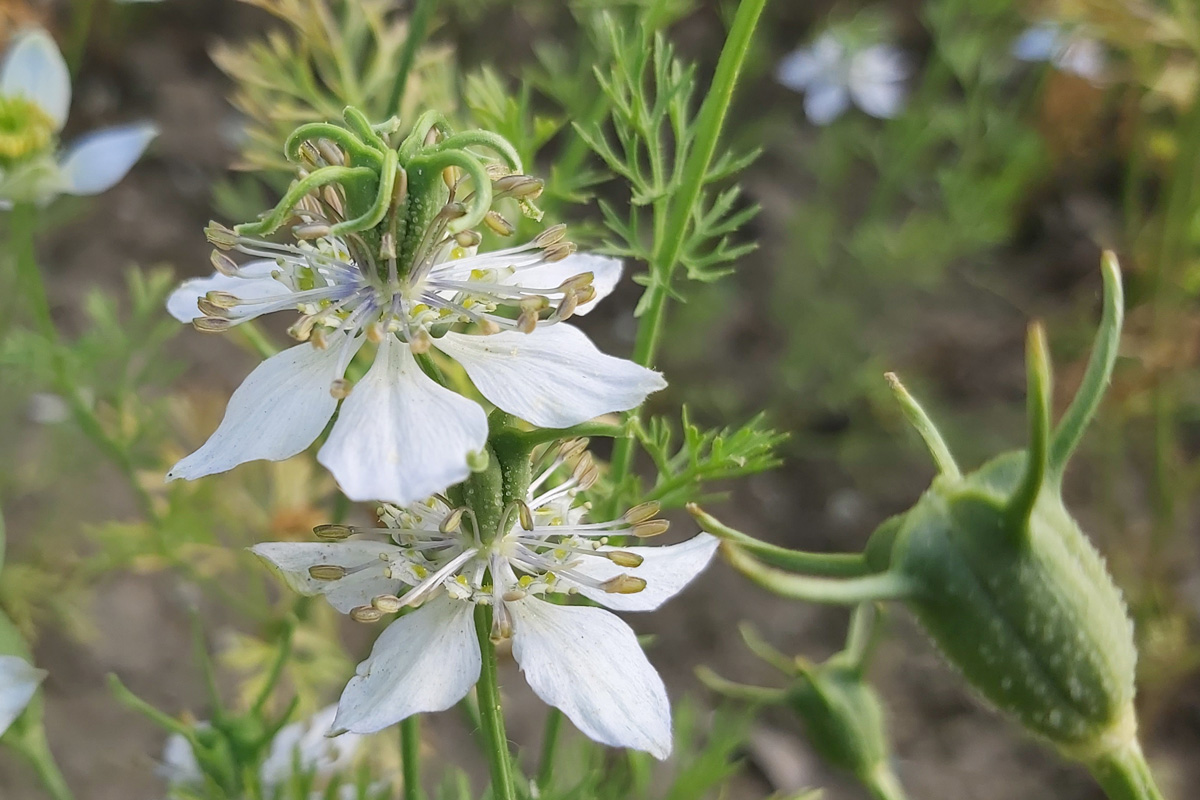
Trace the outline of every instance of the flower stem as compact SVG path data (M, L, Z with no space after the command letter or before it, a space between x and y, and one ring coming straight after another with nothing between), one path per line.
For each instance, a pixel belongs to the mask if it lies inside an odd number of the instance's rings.
M536 779L536 785L540 793L546 793L553 775L553 769L557 746L563 718L563 713L556 708L550 708L545 722L539 764L539 768Z
M873 772L864 779L864 784L875 800L907 800L907 796L896 774L885 764L880 764Z
M516 800L511 770L512 765L499 694L495 648L490 638L492 623L492 610L490 606L477 605L474 614L476 631L482 657L480 677L476 687L483 732L486 738L492 782L492 797L496 800Z
M678 265L696 204L701 194L740 72L766 0L742 0L738 7L729 33L719 58L712 82L698 115L693 142L684 165L679 189L664 208L665 218L661 236L657 237L649 269L650 282L642 306L645 310L639 323L632 360L647 367L654 363L661 337L672 276ZM612 464L613 483L618 485L631 468L634 454L634 440L618 439L615 443Z
M1163 796L1156 785L1139 744L1135 739L1124 747L1110 752L1087 765L1090 772L1103 789L1109 800L1163 800Z
M15 748L27 759L34 769L48 795L55 800L74 800L74 796L62 775L49 749L44 731L40 726L31 731L21 740L14 743Z
M421 795L419 779L419 750L420 738L419 715L413 715L401 721L400 729L403 787L403 800L420 800Z
M406 41L403 46L390 94L387 108L391 114L399 115L409 74L414 63L417 51L423 40L438 0L417 0L414 10L410 18Z

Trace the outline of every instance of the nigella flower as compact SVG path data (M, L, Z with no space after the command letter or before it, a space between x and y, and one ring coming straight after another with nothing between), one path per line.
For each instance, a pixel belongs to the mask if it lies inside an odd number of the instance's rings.
M70 73L52 37L42 29L30 29L18 34L11 43L0 69L0 206L8 207L15 202L45 203L60 194L93 195L106 191L125 175L157 134L157 128L148 122L103 129L84 136L59 156L56 152L58 135L66 120L71 98Z
M0 737L21 714L28 705L47 674L45 670L36 668L23 658L11 655L0 655Z
M308 774L318 782L322 782L349 766L363 737L348 735L333 740L325 735L334 719L337 706L330 705L315 713L312 717L286 725L276 733L258 770L260 785L267 796L274 796L274 790L285 787L295 774ZM205 774L188 740L181 734L176 733L167 738L159 771L170 787L204 789ZM313 797L324 797L323 793L314 791ZM207 723L200 723L198 727L208 729Z
M617 548L608 544L609 536L650 536L666 530L653 505L639 506L613 522L585 522L587 507L576 504L576 493L595 479L595 468L585 456L564 482L550 487L550 478L580 447L565 446L531 484L527 504L510 504L495 531L480 530L472 513L439 496L404 508L385 507L380 515L388 527L361 529L330 525L316 530L328 543L279 542L256 545L252 551L276 567L292 588L306 595L323 594L335 608L365 622L408 608L413 610L389 624L344 690L333 725L335 731L374 732L416 713L445 710L464 696L479 678L482 657L472 621L476 603L492 606L494 642L511 638L513 654L535 694L560 710L585 734L603 744L643 750L664 759L671 750L671 718L665 688L628 625L604 608L556 603L575 593L615 611L652 611L687 585L711 560L718 541L706 533L674 546Z
M1078 76L1095 84L1104 83L1106 70L1106 59L1103 45L1098 41L1085 35L1078 29L1069 29L1054 22L1042 22L1027 29L1017 38L1012 47L1013 56L1020 60L1035 62L1050 62L1058 69Z
M618 259L575 254L562 226L551 227L530 242L494 252L474 253L477 236L447 233L448 214L439 214L423 235L410 267L399 272L396 256L376 260L370 251L330 235L286 245L236 234L217 225L208 230L214 245L258 258L240 265L221 252L214 252L215 275L185 282L168 300L169 312L205 331L222 331L272 311L300 309L302 315L289 332L303 342L262 362L232 396L225 417L210 440L171 469L167 479L201 477L256 459L280 460L299 453L317 438L337 409L338 419L318 456L351 499L410 503L466 478L470 453L482 450L487 436L486 414L479 404L441 385L423 371L417 360L433 348L458 363L485 399L536 427L567 428L606 413L631 409L666 384L658 373L599 351L582 331L562 323L573 314L587 313L618 281L622 268ZM372 366L353 387L344 374L360 348L369 341L376 347Z
M805 114L812 123L819 125L829 124L843 114L852 102L869 115L879 118L893 118L902 109L906 96L906 81L912 69L905 53L893 45L877 44L855 49L841 36L825 32L812 44L793 51L779 63L776 73L777 80L788 88L805 94L804 103Z

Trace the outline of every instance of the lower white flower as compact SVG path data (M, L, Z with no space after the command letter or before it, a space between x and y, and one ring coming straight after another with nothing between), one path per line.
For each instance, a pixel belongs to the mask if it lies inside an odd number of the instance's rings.
M666 384L658 373L599 351L583 332L561 321L590 310L619 280L622 263L617 259L574 253L562 226L552 227L527 244L482 254L458 245L440 217L424 236L425 244L402 275L394 257L382 261L340 239L325 237L292 245L239 236L225 228L210 227L209 235L216 245L260 258L239 266L221 252L214 253L217 274L185 282L169 298L168 311L202 330L222 331L272 311L299 309L303 315L289 331L303 342L270 358L256 368L232 396L225 417L211 439L172 468L167 479L202 477L257 459L281 460L301 452L317 438L342 402L336 423L318 456L351 499L410 503L467 478L469 454L483 448L487 435L486 413L478 403L440 385L422 371L416 358L432 348L460 364L481 394L498 407L541 428L569 427L606 413L631 409ZM350 362L368 340L377 346L372 367L355 387L343 377Z
M44 670L37 668L21 657L10 655L0 655L0 736L4 733L21 714L32 699L38 688L48 673Z
M569 457L560 455L532 484L527 505L513 504L506 511L494 537L481 537L468 510L452 508L443 497L401 509L385 507L381 515L388 527L361 529L333 525L317 528L318 536L338 540L325 543L278 542L256 545L252 551L277 568L292 588L306 595L323 594L335 608L365 622L405 608L416 609L390 623L343 692L333 726L336 731L374 732L417 713L445 710L466 695L479 678L482 658L472 619L476 603L492 606L494 641L511 637L513 654L537 696L561 710L584 734L604 744L648 751L660 760L671 753L671 717L665 688L628 625L604 608L555 604L549 596L582 595L606 608L622 611L653 610L682 589L709 564L719 541L703 533L674 546L616 548L608 544L609 535L654 536L667 528L652 505L637 507L613 522L585 523L586 507L573 505L576 492L594 478L594 469L586 459L564 483L545 489L550 475Z
M900 112L906 98L906 81L912 71L908 56L897 47L887 44L877 44L853 50L839 37L832 33L824 33L810 46L799 48L782 59L777 68L776 76L780 83L795 91L805 93L804 105L806 116L816 125L829 124L843 114L852 102L869 115L879 118L892 118Z
M52 37L45 30L34 28L19 32L11 42L0 70L0 207L9 207L15 202L45 203L60 194L87 195L99 194L115 185L135 163L158 132L153 124L141 123L104 129L85 135L59 156L55 151L58 135L66 121L71 95L70 75L66 64Z
M333 739L325 736L336 715L337 705L330 705L315 713L312 717L286 725L272 739L265 759L259 767L259 779L263 789L268 792L285 784L296 772L309 773L320 782L349 766L363 737L351 734ZM204 774L190 744L183 735L176 733L167 738L158 772L171 786L204 787ZM208 727L207 723L200 723L199 727ZM322 793L314 793L314 797L321 797Z

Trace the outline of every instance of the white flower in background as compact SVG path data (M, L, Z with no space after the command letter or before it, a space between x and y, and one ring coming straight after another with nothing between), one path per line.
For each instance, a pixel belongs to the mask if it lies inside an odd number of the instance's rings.
M43 29L30 29L20 33L12 40L0 69L0 204L7 208L14 202L46 203L59 194L92 195L106 191L124 177L158 132L154 124L142 123L103 129L86 135L75 142L61 155L57 153L57 137L66 120L71 98L70 76L66 65L52 37Z
M303 343L263 361L232 396L221 424L205 445L173 466L167 479L202 477L257 459L282 460L301 452L317 438L337 409L339 417L318 455L350 499L411 503L467 478L469 454L483 449L487 435L486 413L478 403L440 385L423 372L416 357L434 348L458 363L487 401L540 428L566 428L607 413L633 408L666 384L658 373L599 351L582 331L561 322L573 314L587 312L614 287L622 272L619 259L575 254L562 226L552 227L527 244L482 254L455 244L441 216L432 225L407 274L398 275L395 257L381 264L355 262L343 241L327 237L292 245L239 236L215 225L208 233L215 245L259 258L239 266L221 252L213 253L217 274L184 282L169 298L168 311L202 330L222 331L272 311L299 309L303 315L288 332ZM367 340L376 346L373 364L356 386L343 377L352 359Z
M48 674L45 670L36 668L23 658L10 655L0 655L0 736L4 733L21 714L32 699L39 686Z
M284 785L296 772L311 773L319 783L350 766L362 737L351 734L333 739L326 736L337 710L336 705L329 705L309 718L284 726L271 741L266 757L260 767L259 776L262 787L269 797L273 790ZM204 774L190 744L183 735L176 733L168 737L158 773L172 786L203 788ZM208 727L207 723L200 723L199 727ZM319 791L313 797L323 797Z
M437 498L401 509L385 506L381 515L388 527L360 529L326 525L316 530L328 543L277 542L257 545L251 550L277 568L291 587L305 595L322 594L338 610L365 622L410 607L384 631L343 692L333 726L335 731L374 732L414 714L444 710L465 696L479 678L482 658L472 619L476 603L493 606L493 641L511 638L513 654L535 694L560 710L585 734L603 744L647 751L661 759L669 754L672 742L670 709L664 687L627 624L602 607L557 604L550 599L576 593L615 611L649 611L676 594L707 566L719 542L704 532L685 542L669 546L616 548L608 544L608 536L653 536L667 529L650 505L633 509L617 521L585 523L586 506L575 506L575 493L595 479L595 468L585 456L566 481L547 489L549 477L580 449L569 444L532 483L527 505L510 505L493 537L480 536L470 513Z
M807 118L816 125L829 124L843 114L852 102L869 115L879 118L892 118L902 110L906 97L906 81L912 69L905 53L893 45L879 44L856 48L847 43L846 38L832 33L824 33L810 46L799 48L788 55L779 63L776 73L777 80L788 88L805 94L804 107Z
M1095 84L1104 83L1107 63L1103 45L1095 39L1088 37L1078 28L1073 29L1051 22L1042 22L1027 29L1014 41L1012 48L1013 56L1023 61L1038 62L1050 62L1059 70L1076 75Z

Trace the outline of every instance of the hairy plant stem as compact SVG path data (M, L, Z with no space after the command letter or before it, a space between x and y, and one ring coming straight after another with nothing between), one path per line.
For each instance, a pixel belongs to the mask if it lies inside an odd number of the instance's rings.
M419 715L412 715L401 721L400 726L400 735L402 770L403 786L403 800L420 800L421 794L419 778L419 754L420 736Z
M492 783L491 796L496 800L516 800L512 774L512 765L499 694L495 648L490 638L492 622L492 610L490 606L476 605L474 612L475 627L482 657L480 676L476 689L483 732L485 737Z
M742 0L737 10L728 36L721 52L711 85L699 112L692 146L684 164L680 188L656 216L656 239L649 269L649 281L632 357L637 364L648 366L654 363L660 343L673 274L678 266L695 206L699 200L738 78L766 0ZM619 439L615 443L611 465L613 483L618 485L632 467L635 443L633 439Z
M1089 770L1095 779L1102 787L1109 800L1164 800L1163 796L1156 785L1138 742L1134 740L1120 750L1115 750L1088 764Z
M538 771L535 784L541 793L547 792L553 776L553 770L558 741L563 719L563 713L556 708L550 708L545 722Z

